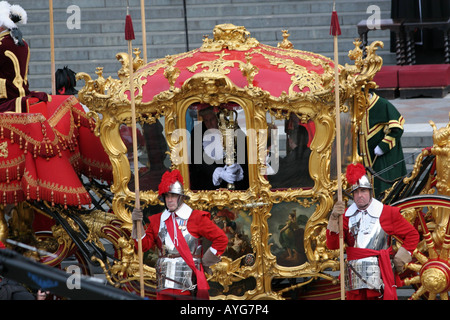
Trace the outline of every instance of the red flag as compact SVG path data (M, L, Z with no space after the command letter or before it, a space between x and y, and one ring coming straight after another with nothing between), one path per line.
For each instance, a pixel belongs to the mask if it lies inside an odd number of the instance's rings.
M338 36L341 35L341 31L339 23L338 16L336 11L334 11L332 12L330 30L330 34L334 36Z
M125 40L134 40L135 38L133 26L132 20L130 15L129 14L126 16L125 29Z

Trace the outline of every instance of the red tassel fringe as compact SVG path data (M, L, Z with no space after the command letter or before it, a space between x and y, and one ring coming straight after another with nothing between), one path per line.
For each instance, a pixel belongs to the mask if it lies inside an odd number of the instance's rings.
M21 114L2 114L2 124L0 128L0 142L8 142L9 158L0 161L0 204L16 204L23 201L32 199L37 200L45 200L53 204L60 204L74 206L87 205L91 204L91 199L84 187L73 187L65 185L57 185L51 182L44 181L26 172L26 157L50 159L55 156L68 157L76 174L84 173L89 178L95 178L107 181L109 184L113 179L112 168L108 158L99 160L90 158L88 154L81 156L79 148L79 131L81 127L87 128L90 133L94 131L95 123L84 112L81 106L75 98L64 101L71 108L73 124L68 124L75 127L71 136L67 137L60 133L57 128L52 128L47 121L42 121L38 119L34 122L30 120L25 124L20 120L25 116Z

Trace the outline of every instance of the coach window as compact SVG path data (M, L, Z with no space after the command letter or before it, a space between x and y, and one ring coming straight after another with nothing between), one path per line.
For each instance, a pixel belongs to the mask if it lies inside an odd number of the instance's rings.
M314 184L309 172L309 161L311 152L310 145L315 133L314 121L303 122L296 114L291 114L289 118L285 120L268 121L269 124L268 143L267 149L268 153L266 160L266 177L270 183L273 189L298 188L311 188Z
M241 106L233 102L229 102L216 106L198 103L191 105L186 112L186 128L190 133L190 154L189 158L190 186L191 190L214 190L223 188L233 190L245 190L249 188L247 149L247 141L245 123L245 113ZM225 126L227 128L232 130L225 130Z
M135 189L134 176L137 171L139 174L139 187L141 191L150 190L157 191L162 176L165 171L169 170L170 166L170 159L166 152L168 148L164 131L164 116L152 123L138 123L136 127L138 160L138 170L136 171L134 167L134 159L133 148L132 131L131 127L125 125L121 125L120 130L120 134L123 141L127 148L127 157L130 163L131 177L128 187L132 192Z

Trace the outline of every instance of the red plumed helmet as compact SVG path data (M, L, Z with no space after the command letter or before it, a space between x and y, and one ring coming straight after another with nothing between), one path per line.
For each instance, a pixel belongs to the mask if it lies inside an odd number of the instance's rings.
M349 184L353 185L357 183L360 178L366 174L366 171L364 166L360 163L355 163L357 164L351 164L347 166L346 173L346 178Z
M176 169L172 171L166 171L163 175L160 183L158 188L159 196L161 196L165 194L170 192L171 193L178 194L183 196L187 196L184 194L183 185L183 178L180 172Z
M372 189L372 186L367 176L366 175L366 171L364 166L360 163L355 163L357 164L351 164L347 166L346 174L346 178L349 184L352 185L352 192L357 189L360 188L365 188Z

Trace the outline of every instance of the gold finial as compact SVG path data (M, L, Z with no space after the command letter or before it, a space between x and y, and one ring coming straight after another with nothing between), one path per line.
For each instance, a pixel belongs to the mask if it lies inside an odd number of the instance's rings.
M280 43L278 43L277 47L285 49L291 49L293 48L293 44L288 40L288 38L290 35L288 32L288 30L282 30L284 40Z
M250 37L250 32L246 30L246 28L242 26L236 26L232 24L219 24L221 25L216 25L213 31L213 39L209 39L208 37L204 37L202 46L200 51L205 52L216 52L225 49L241 51L246 51L259 45L259 42L255 39Z

